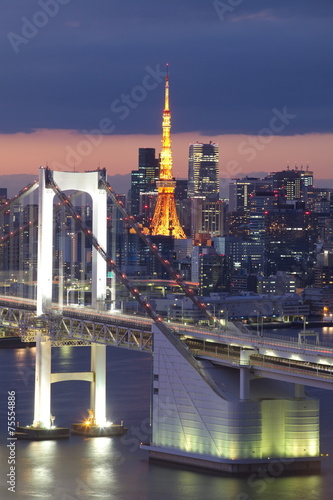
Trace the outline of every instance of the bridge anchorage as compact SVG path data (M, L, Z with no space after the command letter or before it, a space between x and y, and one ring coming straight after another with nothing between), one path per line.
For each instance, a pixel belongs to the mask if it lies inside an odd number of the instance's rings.
M149 451L150 458L221 471L241 473L264 468L281 473L288 470L314 471L320 467L319 435L319 402L305 393L304 385L333 390L333 349L322 345L279 339L270 336L256 337L242 325L229 322L222 328L199 328L176 324L165 324L104 251L106 227L99 222L106 219L105 204L106 196L110 196L123 212L134 229L146 242L150 249L168 270L187 296L205 313L213 325L219 325L218 320L208 312L191 289L162 257L146 235L142 235L136 224L117 200L102 171L84 173L60 173L41 168L39 184L39 232L37 315L31 312L32 303L0 300L2 318L17 324L21 329L23 341L34 338L36 342L36 372L34 420L29 432L35 440L52 430L54 437L60 437L52 426L50 384L63 380L85 380L91 383L91 411L86 422L101 429L106 427L105 349L107 345L151 351L153 355L151 430L150 442L142 444L142 448ZM54 195L58 196L70 216L75 219L93 248L92 303L95 308L105 290L104 278L108 266L147 312L148 318L131 317L83 308L64 308L59 315L52 305L52 232L48 227ZM51 347L65 343L76 345L91 345L91 372L62 374L51 373ZM84 188L93 190L92 202L103 207L92 230L88 229L63 191ZM22 316L22 310L27 312L26 327ZM21 314L15 314L15 310L21 310Z

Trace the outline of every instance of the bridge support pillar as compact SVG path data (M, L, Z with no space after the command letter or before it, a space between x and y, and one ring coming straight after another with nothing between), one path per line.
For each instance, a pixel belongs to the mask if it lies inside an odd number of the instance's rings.
M106 191L99 186L100 177L104 175L102 171L86 172L57 172L41 167L39 177L38 254L37 291L37 316L40 316L52 308L53 240L53 228L52 219L53 215L54 189L48 185L48 176L52 176L54 181L62 191L77 190L88 193L92 199L93 211L93 219L92 230L98 242L105 250L107 246L107 229L106 225L107 199ZM104 309L106 294L106 273L107 267L102 255L101 256L93 246L92 251L92 307Z
M90 402L96 424L96 425L101 426L105 425L106 421L106 345L92 343L91 346L91 370L94 374L94 380L91 384L91 389Z
M304 398L305 395L304 390L304 385L299 384L295 384L295 397L298 398Z
M255 352L251 349L243 349L240 353L240 366L241 364L240 371L240 400L245 400L250 399L250 369L249 371L250 363L250 356Z
M51 420L51 342L47 337L43 337L39 331L36 335L36 350L35 373L35 390L34 417L33 426L39 428L50 428Z
M52 222L53 212L53 205L54 193L52 189L46 186L45 169L40 169L39 178L39 199L38 222L38 254L37 277L37 316L40 316L52 307L52 280L53 258L53 226Z
M245 400L250 399L250 372L248 367L243 367L241 368L240 369L240 400Z
M264 471L270 473L276 464L284 464L279 472L300 470L311 474L320 468L319 447L319 406L317 401L308 397L300 400L290 397L290 388L276 380L261 380L257 377L251 381L252 398L246 398L252 362L250 355L258 351L244 348L241 352L241 365L242 401L238 397L239 393L235 381L238 374L228 366L212 364L207 360L193 358L177 340L163 330L162 326L153 325L154 343L151 421L152 425L151 440L149 444L142 444L141 449L148 450L151 459L165 461L219 471L257 475Z

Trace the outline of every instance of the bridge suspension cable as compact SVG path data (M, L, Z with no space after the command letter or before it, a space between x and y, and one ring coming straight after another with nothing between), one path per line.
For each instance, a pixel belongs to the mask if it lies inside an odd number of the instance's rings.
M168 273L191 301L200 309L210 322L219 323L218 318L211 313L207 308L206 304L201 301L195 294L194 290L187 284L179 273L174 268L170 262L159 252L158 248L142 230L132 215L127 212L122 201L118 199L116 193L108 182L101 176L99 180L101 187L105 189L108 195L123 215L124 219L144 242ZM70 200L77 196L79 192L71 195L71 197L67 197L56 185L51 175L51 170L48 169L48 181L61 201L68 210L70 205L74 211L71 214L81 227L81 230L92 243L91 232L83 223L79 214L77 214ZM39 181L37 180L24 188L13 198L7 202L0 210L0 214L9 209L11 205L34 191L39 186ZM37 224L37 219L29 222L12 232L0 238L0 244L3 244L11 238L17 235L28 228L32 224ZM109 258L103 249L108 263L120 281L126 286L125 281L127 279L126 275L118 270L113 268L114 262ZM101 248L96 240L97 245L95 247L98 252L101 253L98 247ZM144 308L146 309L133 292L133 295ZM150 305L146 303L149 307L149 310L152 310ZM82 227L85 226L85 231ZM136 288L132 287L134 291Z
M206 305L196 296L194 290L185 282L180 274L176 271L168 260L163 257L158 248L142 230L139 225L135 220L134 217L127 212L122 201L117 199L117 196L113 189L107 181L101 178L100 183L104 188L114 203L124 216L125 219L130 225L139 237L141 238L158 260L184 292L187 297L204 313L208 320L216 323L220 321L208 310Z
M70 200L65 193L61 191L53 179L51 171L49 169L46 173L47 185L51 187L60 200L65 207L69 214L73 217L88 240L111 268L119 280L128 290L152 319L160 330L170 342L194 368L199 374L212 388L216 392L220 394L221 390L210 376L201 369L201 366L181 341L168 326L164 323L162 319L145 299L141 295L139 291L132 285L126 276L117 267L115 261L110 258L98 242L91 230L86 226L81 217L76 211Z
M112 271L113 271L121 283L126 287L147 313L156 323L162 321L161 317L154 311L149 303L145 301L138 290L130 282L126 275L119 270L114 260L109 257L104 249L99 243L92 232L83 221L81 215L77 213L70 199L65 193L61 191L53 179L50 171L48 171L47 179L47 183L53 190L60 200L63 205L79 226L81 230L91 244L107 263Z
M33 220L28 222L22 226L18 227L15 231L11 231L7 234L1 237L0 238L0 245L3 245L12 238L16 237L17 236L24 231L30 227L28 226L37 226L38 222L38 217ZM81 195L81 194L82 193L79 191L72 193L68 198L72 200ZM60 202L54 209L54 213L57 213L63 206ZM18 198L13 199L9 201L14 203L14 202L18 201ZM36 180L37 184L34 189L38 188L38 180L37 182ZM24 193L24 197L26 194L28 193ZM1 214L1 209L0 211L0 216ZM8 211L8 206L7 209Z
M19 193L12 198L6 201L0 208L0 215L5 212L9 210L13 204L19 201L20 201L27 196L37 189L39 185L39 183L38 179L31 183L29 184L21 190L20 189Z

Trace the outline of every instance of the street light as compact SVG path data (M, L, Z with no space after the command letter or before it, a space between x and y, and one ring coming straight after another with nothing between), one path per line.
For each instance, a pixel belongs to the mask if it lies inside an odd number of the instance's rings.
M228 321L228 309L226 308L225 310L223 309L219 311L219 315L220 315L219 321L221 325L223 324L222 321L223 319L224 321L224 328L226 329ZM222 319L221 318L221 314L223 315Z

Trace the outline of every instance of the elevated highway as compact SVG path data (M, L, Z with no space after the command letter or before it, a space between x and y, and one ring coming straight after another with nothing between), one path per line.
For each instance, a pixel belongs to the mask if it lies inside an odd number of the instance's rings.
M181 340L193 357L208 360L215 364L239 368L246 366L250 368L253 377L270 378L327 389L333 389L333 347L307 340L301 342L296 338L267 334L260 336L243 325L229 322L226 327L216 328L205 328L180 324L170 321L167 325L177 339ZM23 341L33 342L37 329L50 339L52 346L71 345L88 345L95 343L145 351L152 351L153 346L152 319L113 312L101 312L84 307L64 307L60 310L56 305L43 318L36 318L36 301L3 296L0 300L0 316L3 326L15 328Z

